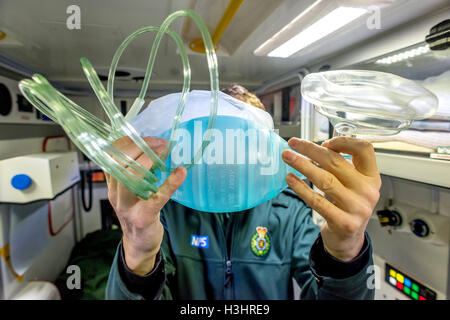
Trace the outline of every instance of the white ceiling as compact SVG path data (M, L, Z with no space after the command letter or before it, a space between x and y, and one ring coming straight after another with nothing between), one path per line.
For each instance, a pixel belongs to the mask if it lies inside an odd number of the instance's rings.
M79 63L79 57L87 57L96 68L108 67L116 49L125 37L140 27L160 24L171 12L183 8L192 8L203 17L212 33L227 5L229 0L84 0L80 1L70 0L1 0L0 5L0 30L7 31L8 41L0 40L0 55L46 76L50 81L71 89L80 89L88 87ZM218 54L221 87L233 82L238 82L252 89L277 76L299 67L312 65L326 58L337 54L392 28L449 5L449 0L398 0L391 6L382 10L382 30L367 30L364 21L327 40L312 46L288 59L254 56L253 52L257 47L314 2L313 0L245 0L231 24L222 37ZM156 62L155 71L150 84L150 89L165 89L176 90L182 87L181 63L174 44L168 40L163 40ZM120 61L120 67L141 70L145 68L154 35L146 35L131 45ZM209 79L206 60L203 55L190 54L192 73L192 87L201 88L207 87ZM66 8L73 3L81 7L81 30L70 30L66 28ZM183 18L173 24L173 29L181 34L186 43L200 35L194 25ZM139 89L141 84L132 81L116 81L116 87L124 89Z

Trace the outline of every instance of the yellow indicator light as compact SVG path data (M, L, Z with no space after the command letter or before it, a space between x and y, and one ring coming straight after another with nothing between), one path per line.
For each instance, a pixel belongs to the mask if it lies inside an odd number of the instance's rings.
M404 278L403 275L402 275L398 273L397 272L396 278L398 282L402 283L404 282Z
M396 271L392 269L391 268L389 272L390 276L391 276L395 278L396 276Z

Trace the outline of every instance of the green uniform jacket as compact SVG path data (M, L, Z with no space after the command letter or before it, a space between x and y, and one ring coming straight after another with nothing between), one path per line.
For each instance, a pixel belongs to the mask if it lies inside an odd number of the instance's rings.
M371 245L367 235L369 257L363 268L355 274L347 278L339 279L323 276L317 273L310 255L310 249L318 237L319 229L312 221L312 211L297 196L292 190L287 189L276 197L246 212L229 214L226 220L226 214L197 212L172 201L168 202L161 212L161 220L165 229L165 233L161 248L166 281L162 284L156 299L293 299L293 277L302 289L301 299L374 299L374 290L368 288L372 259ZM106 292L106 299L143 299L142 295L129 290L121 277L118 268L118 253L116 253L108 281ZM257 227L265 227L267 231L265 235L262 228L262 234L258 234ZM262 249L266 246L269 250L257 250L257 245Z

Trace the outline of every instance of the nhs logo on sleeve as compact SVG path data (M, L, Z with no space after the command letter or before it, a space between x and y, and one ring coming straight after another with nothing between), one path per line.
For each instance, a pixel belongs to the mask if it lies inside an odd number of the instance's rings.
M193 235L192 233L191 238L191 246L195 247L204 248L209 248L209 238L208 236L198 235Z

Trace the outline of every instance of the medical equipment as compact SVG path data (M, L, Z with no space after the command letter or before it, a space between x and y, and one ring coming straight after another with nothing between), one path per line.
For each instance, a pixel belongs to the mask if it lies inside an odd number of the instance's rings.
M302 95L308 102L312 103L317 111L327 117L334 127L335 135L392 135L410 127L413 120L425 119L431 116L436 112L438 105L437 96L415 82L392 74L375 71L351 70L338 70L309 74L302 82Z
M20 298L24 292L17 296L18 292L25 289L31 281L38 280L54 281L65 267L76 240L75 216L76 212L75 189L71 188L50 201L46 200L37 200L27 204L0 203L0 213L1 217L0 232L0 299ZM51 298L39 294L43 299Z
M202 106L206 108L203 101L208 101L209 112L196 110L201 122L207 129L201 138L199 146L189 156L189 163L177 163L188 168L201 162L202 155L210 144L215 128L224 133L227 128L236 129L240 126L257 131L261 136L261 141L269 143L268 157L262 161L276 161L276 167L265 168L253 167L251 171L240 162L233 171L204 166L192 169L192 174L187 178L185 192L178 191L173 198L193 208L204 211L229 212L247 209L274 196L287 186L283 174L290 170L281 162L281 151L288 148L287 143L272 131L273 125L268 115L261 111L258 116L265 121L263 126L256 123L258 119L242 118L243 114L254 115L259 112L248 112L249 106L221 96L228 104L226 117L216 122L219 100L217 61L212 42L206 26L201 18L193 10L178 10L170 15L160 27L146 27L138 30L126 38L114 55L108 78L107 91L103 86L91 64L86 58L81 58L82 67L97 96L111 121L111 125L106 124L74 103L53 88L42 75L34 75L32 80L22 80L18 86L28 100L37 108L63 127L67 134L80 149L106 172L110 174L136 195L146 200L175 167L171 155L179 129L190 128L191 123L181 123L182 117L190 112L193 105L185 108L187 99L195 92L188 94L190 86L190 68L183 42L176 33L169 29L169 25L177 18L185 16L192 18L199 28L205 45L210 74L211 90L206 96L202 95ZM165 132L158 132L168 140L168 144L163 154L159 158L140 137L146 132L138 132L138 125L129 123L139 112L143 105L157 51L162 37L166 32L176 43L182 60L184 72L184 85L181 94L171 101L176 108L169 117L159 118L157 114L152 114L142 125L143 129L161 124L167 125L167 119L174 119L171 127L167 126ZM140 93L127 115L123 117L113 102L113 87L115 71L119 60L124 50L130 42L138 36L151 31L157 33L150 55L146 73ZM113 141L127 135L153 162L153 167L149 171L127 155L113 146ZM125 168L123 164L131 168L134 172ZM260 153L253 155L261 159ZM253 179L256 173L258 170L258 178ZM223 175L229 175L226 180Z
M207 110L210 95L209 91L191 91L187 97L185 111L181 118L181 124L174 135L170 129L170 125L165 119L173 118L176 112L176 102L180 100L181 93L170 94L151 102L148 108L129 122L141 136L156 136L171 140L175 144L165 164L166 167L185 166L188 170L187 178L172 198L184 205L197 210L211 212L233 212L251 208L272 198L288 186L285 181L287 173L292 172L303 178L304 177L281 160L281 152L289 148L287 142L273 131L273 120L268 113L223 93L219 92L216 124L214 129L210 129L212 138L209 145L201 153L201 145L208 121ZM164 181L169 173L162 171L156 171L159 181ZM192 160L192 154L200 154L199 158Z
M77 211L76 186L79 180L78 160L76 152L53 152L35 153L28 155L23 154L27 144L24 140L9 141L17 146L9 152L13 157L0 160L0 284L0 299L20 299L31 295L36 298L49 299L58 298L54 286L41 286L42 282L31 282L35 280L53 281L63 269L70 255L71 250L76 240L75 216ZM33 143L46 148L48 138L42 138L45 142L37 144L34 138ZM14 156L20 150L22 155Z
M0 175L1 179L0 186L0 202L15 203L26 203L42 199L51 199L74 184L80 179L78 167L77 152L62 152L60 153L40 153L6 159L0 161Z
M114 55L109 74L107 90L105 90L90 62L84 58L80 60L84 71L97 96L111 121L111 126L95 117L54 89L42 75L34 75L33 80L22 80L19 85L20 89L28 100L36 107L62 126L70 138L86 155L130 190L143 199L147 199L151 192L158 191L154 185L157 180L154 173L155 169L169 171L173 169L165 167L164 162L173 147L170 142L161 158L157 157L127 120L134 117L140 110L144 102L157 52L162 36L166 33L172 37L176 43L182 59L184 74L184 84L182 94L173 123L172 132L177 129L184 109L186 96L190 87L190 70L189 63L183 42L178 35L169 29L170 24L179 17L186 16L192 18L199 28L206 47L206 53L210 73L211 89L210 112L208 128L213 128L215 123L218 91L218 80L217 61L208 30L202 19L195 12L186 9L174 12L163 23L160 27L143 27L127 37ZM158 32L155 39L148 62L146 75L139 95L127 115L123 117L113 102L113 87L115 71L119 60L123 52L129 43L138 36L148 32ZM146 169L124 153L114 147L111 143L123 136L129 136L153 162L154 166L151 171ZM206 147L209 140L208 135L202 143L202 150ZM137 174L133 173L122 166L122 162L133 169Z
M447 132L430 132L414 130L401 130L398 134L391 136L373 136L374 141L386 141L382 143L374 143L378 170L382 174L381 196L366 229L372 241L375 274L375 299L415 299L428 298L420 292L428 289L436 294L436 299L450 299L449 269L450 245L449 241L450 223L450 173L448 161L431 159L427 156L439 146L448 145L449 137ZM448 15L448 10L439 13L439 17L432 15L418 24L406 24L389 35L368 41L350 49L335 57L323 61L310 69L317 70L324 64L343 70L373 70L390 73L415 81L436 95L439 100L439 108L432 118L442 121L447 119L444 108L449 88L448 84L449 74L442 72L449 69L449 50L434 51L430 50L422 54L423 48L429 45L422 40L425 31ZM315 116L323 117L319 112L315 112L310 122L312 140L320 141L318 133L319 126L314 125ZM363 87L354 87L352 98ZM339 114L341 121L344 114ZM391 63L377 63L382 61Z
M172 132L178 128L181 114L184 110L186 95L190 87L190 70L189 63L183 42L178 35L169 29L170 24L179 17L186 16L192 18L199 28L206 46L208 66L210 70L211 92L210 114L207 128L213 128L215 122L218 91L218 80L217 61L207 28L202 19L195 12L186 9L177 11L170 15L160 27L145 27L138 30L125 39L113 58L108 79L108 90L105 90L90 62L85 58L80 58L83 70L107 114L111 122L111 126L95 117L54 89L42 75L34 75L33 80L24 80L20 82L19 87L28 100L39 109L61 125L72 140L81 150L108 173L112 175L122 184L141 198L147 199L151 192L158 191L154 185L156 181L155 170L170 171L174 168L165 168L163 160L167 158L172 148L171 142L160 159L155 154L137 133L127 120L134 117L140 110L143 105L158 48L164 33L169 34L176 43L182 59L184 72L184 84L181 98L178 104L177 113L173 120ZM113 90L114 76L118 61L128 44L140 34L158 31L150 55L146 73L140 93L127 115L124 118L113 102ZM148 170L124 153L114 147L111 143L123 136L129 136L153 162L154 166L152 170ZM210 139L207 135L202 144L202 150L206 147ZM122 166L122 162L133 169L137 174L133 173Z
M380 281L375 294L376 299L421 299L448 299L450 291L449 282L449 267L450 247L449 238L450 210L446 204L450 199L450 189L443 187L431 186L423 183L382 175L382 185L380 201L375 209L376 213L381 213L382 217L387 217L387 211L394 213L396 219L389 218L390 222L383 219L386 223L380 223L379 216L374 214L368 224L367 229L374 247L374 261L379 273ZM412 285L405 279L416 280L411 282L421 284L423 289L413 290ZM434 297L423 293L426 291L435 293ZM389 272L392 268L396 269L396 274ZM402 275L397 278L398 272ZM413 294L414 290L419 295Z

